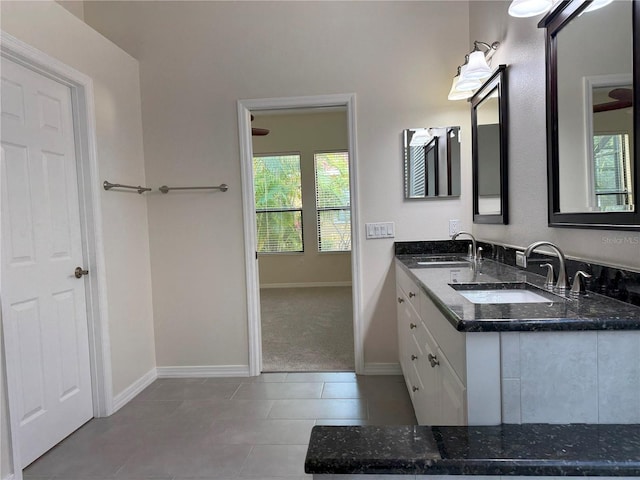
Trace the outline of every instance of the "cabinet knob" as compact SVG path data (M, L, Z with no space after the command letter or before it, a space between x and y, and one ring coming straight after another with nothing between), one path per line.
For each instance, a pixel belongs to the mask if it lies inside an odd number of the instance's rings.
M409 297L412 298L416 296L416 294L412 292L409 292Z
M411 356L411 360L414 361L418 359L418 357L417 356L412 354Z
M413 323L410 323L410 329L414 329L417 328L417 325Z
M400 304L404 302L404 299L400 297L397 298L399 299L397 299Z
M415 392L419 390L419 388L415 386L412 386L412 391Z
M430 353L428 355L428 359L430 363L432 368L436 368L434 367L440 364L438 358L437 360L437 356Z

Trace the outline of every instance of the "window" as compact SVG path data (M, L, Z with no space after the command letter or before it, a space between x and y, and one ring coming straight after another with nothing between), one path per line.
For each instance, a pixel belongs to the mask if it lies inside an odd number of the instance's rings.
M302 195L300 165L300 154L287 154L285 155L273 155L255 156L253 160L254 185L257 231L257 252L264 253L303 252L302 201Z
M335 152L333 153L315 153L314 160L316 187L317 229L318 237L318 248L320 252L351 251L350 195L349 176L349 158L347 152Z
M631 181L631 168L629 156L629 134L602 134L594 135L594 171L596 204L599 211L628 211L633 203L633 195Z

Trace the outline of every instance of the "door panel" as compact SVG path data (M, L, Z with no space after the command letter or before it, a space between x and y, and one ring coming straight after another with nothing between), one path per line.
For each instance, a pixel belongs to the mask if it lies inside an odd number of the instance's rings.
M88 332L84 279L75 279L74 270L77 266L85 267L82 249L71 97L70 88L2 58L2 223L3 246L2 271L3 299L11 313L5 333L19 362L16 382L21 403L19 436L21 459L26 466L90 419L93 415Z

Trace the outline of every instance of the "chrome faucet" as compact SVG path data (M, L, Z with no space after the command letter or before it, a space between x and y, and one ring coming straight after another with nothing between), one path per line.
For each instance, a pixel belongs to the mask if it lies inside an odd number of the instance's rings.
M557 254L559 262L558 277L556 285L556 289L562 292L564 292L570 288L569 281L568 281L565 263L565 257L562 251L557 246L550 242L546 241L539 241L531 244L525 249L524 254L525 264L523 265L526 269L526 260L535 249L542 246L547 246L553 249Z
M452 240L456 240L457 237L464 234L465 235L469 236L472 242L472 253L470 256L474 261L478 261L478 256L477 243L475 238L471 233L463 231L460 231L452 236Z

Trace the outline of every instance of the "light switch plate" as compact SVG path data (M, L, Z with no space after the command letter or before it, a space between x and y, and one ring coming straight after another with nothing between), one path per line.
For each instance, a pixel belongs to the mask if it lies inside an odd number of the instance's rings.
M526 258L524 254L524 252L518 251L516 251L516 265L520 267L525 268L527 267L527 263Z
M378 222L376 223L366 223L365 225L366 239L395 238L395 227L394 222Z

